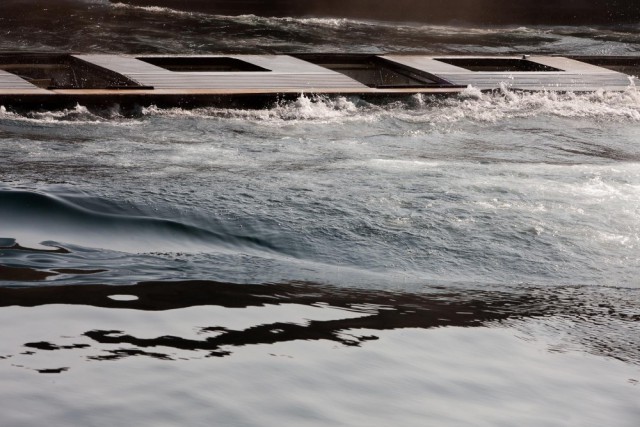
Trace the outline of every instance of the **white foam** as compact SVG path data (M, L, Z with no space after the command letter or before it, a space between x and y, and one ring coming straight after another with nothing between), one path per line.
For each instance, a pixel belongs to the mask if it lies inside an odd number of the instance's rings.
M547 115L571 118L591 118L603 120L640 121L640 93L632 85L626 92L606 92L601 90L593 93L582 94L546 92L528 93L515 92L503 85L498 94L482 94L469 88L459 97L444 102L435 121L447 121L465 119L476 121L494 122L505 119L531 117L541 115Z
M5 107L0 105L0 120L19 122L24 122L34 124L54 124L63 125L67 124L78 125L87 125L104 124L122 126L130 126L140 124L138 120L125 118L121 115L119 106L115 105L108 109L97 111L93 111L82 105L78 104L72 109L55 110L45 111L31 111L23 113L19 113L7 110Z
M150 13L161 14L177 15L186 16L193 16L197 15L196 13L184 11L177 10L165 7L153 6L138 6L121 3L110 3L111 7L117 9L136 10Z
M264 125L279 126L282 122L305 121L324 123L349 120L370 120L369 116L351 100L344 97L325 97L307 96L303 94L293 101L285 101L276 103L272 108L251 110L239 109L209 108L202 108L191 110L186 110L178 108L166 109L160 109L154 106L143 108L142 114L146 116L185 117L219 118L237 120L262 121Z
M284 123L303 122L323 124L332 123L336 124L357 122L370 123L386 120L398 120L413 126L404 135L420 136L423 131L433 132L432 126L446 126L463 121L494 123L505 120L543 116L551 116L576 119L587 119L603 122L640 122L640 91L632 83L625 92L609 92L601 90L592 93L518 92L511 90L504 84L497 93L484 93L470 86L459 95L444 99L436 99L423 95L408 97L403 101L377 105L366 102L356 97L301 95L294 100L276 102L272 107L264 109L235 109L210 107L194 109L171 108L163 109L153 106L140 109L143 117L203 118L260 122L264 126L280 126ZM0 120L26 121L45 124L58 123L88 124L113 123L120 125L139 124L140 120L122 117L118 105L109 110L94 111L77 104L73 109L50 111L36 111L18 114L0 106ZM431 125L427 130L424 125Z

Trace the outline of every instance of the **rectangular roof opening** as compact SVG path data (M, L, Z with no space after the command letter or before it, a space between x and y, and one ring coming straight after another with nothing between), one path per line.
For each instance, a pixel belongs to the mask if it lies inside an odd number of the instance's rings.
M502 58L436 58L437 61L445 63L466 69L470 71L479 72L561 72L562 70L524 59Z
M369 87L381 89L390 88L417 88L450 86L449 83L410 67L381 58L374 55L334 54L299 54L294 56L303 60L343 74Z
M25 54L21 55L7 54L0 54L0 69L13 74L40 88L49 89L117 89L138 88L142 87L138 83L119 74L86 62L67 54Z
M224 57L137 57L138 60L175 72L265 72L272 71L236 58Z

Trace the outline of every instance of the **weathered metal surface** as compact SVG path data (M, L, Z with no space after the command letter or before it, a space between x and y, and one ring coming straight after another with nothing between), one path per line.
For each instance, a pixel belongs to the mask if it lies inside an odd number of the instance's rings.
M261 103L265 100L294 96L302 93L374 96L403 96L416 93L437 94L455 94L469 86L484 90L495 90L506 87L516 90L537 91L594 91L598 90L623 91L630 87L633 78L619 70L640 70L640 58L589 57L583 62L572 58L548 56L449 56L411 55L301 55L297 57L282 55L212 55L188 57L160 56L82 55L24 55L6 56L0 62L0 104L49 108L78 103L107 105L111 103L176 105L183 106L221 103L227 105ZM57 85L46 83L57 80L46 73L60 73L60 63L67 67L63 71L69 76L81 71L83 77L68 80L76 84ZM388 77L372 80L371 76L385 73ZM27 69L32 62L35 72ZM402 78L390 78L394 73ZM18 72L26 74L22 79Z
M29 92L46 93L47 91L39 88L16 75L0 69L0 93L5 93L6 91L19 92Z
M471 56L438 56L388 55L383 58L405 65L413 67L434 75L455 85L469 85L482 90L499 88L503 85L513 89L528 90L583 91L602 89L611 90L624 90L630 86L630 79L628 75L571 59L562 57L542 56L525 57L527 61L558 69L558 71L530 72L524 71L503 71L483 72L473 71L437 60L451 58L479 58ZM522 58L518 56L502 57L482 57L486 59L511 59L518 60Z
M272 90L277 89L320 90L336 88L365 90L367 87L341 74L287 55L211 55L207 57L227 57L241 60L269 70L264 72L173 72L132 57L116 57L109 55L80 55L75 57L124 75L146 86L152 86L157 89L268 89Z

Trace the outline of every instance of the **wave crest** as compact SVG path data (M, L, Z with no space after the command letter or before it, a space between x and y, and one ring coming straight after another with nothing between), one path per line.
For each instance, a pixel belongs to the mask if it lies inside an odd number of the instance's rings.
M13 239L30 247L40 248L43 241L54 241L126 252L155 252L162 251L199 252L215 250L246 250L271 251L276 249L272 243L255 236L235 234L223 229L217 230L209 230L176 220L142 216L132 213L104 213L114 209L108 201L101 201L100 211L83 207L71 201L56 196L29 191L11 190L0 190L0 216L3 220L0 226L0 238Z
M609 92L602 90L590 93L522 92L514 91L505 86L498 91L487 94L471 86L457 96L443 99L420 94L396 101L381 103L372 103L357 97L300 95L296 100L279 102L267 109L251 110L216 108L212 107L187 110L178 108L162 109L152 106L142 110L143 116L193 117L259 121L267 125L279 126L284 122L316 122L321 124L352 121L370 122L385 119L397 119L405 122L416 123L448 124L465 120L475 122L497 122L503 120L541 116L552 116L577 119L586 118L604 121L640 122L640 93L634 85L624 92Z

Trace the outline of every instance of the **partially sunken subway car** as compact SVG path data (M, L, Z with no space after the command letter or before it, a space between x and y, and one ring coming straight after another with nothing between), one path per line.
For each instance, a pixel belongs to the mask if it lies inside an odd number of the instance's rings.
M411 94L456 94L471 86L484 91L496 90L505 86L513 90L530 91L563 91L584 92L600 90L623 91L633 86L634 76L640 75L640 57L486 56L330 54L260 55L146 56L59 54L22 54L0 54L0 104L6 107L48 109L72 106L76 104L104 106L114 104L127 105L190 106L213 105L238 106L261 106L278 99L306 94L358 95L366 98L404 96Z

